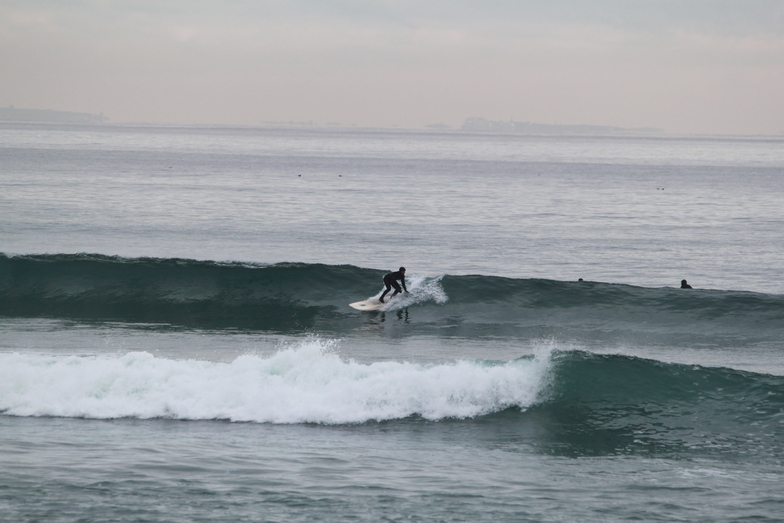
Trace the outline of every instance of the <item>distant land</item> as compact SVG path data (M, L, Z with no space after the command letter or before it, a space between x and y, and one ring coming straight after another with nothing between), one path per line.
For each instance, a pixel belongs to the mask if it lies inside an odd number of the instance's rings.
M661 129L644 127L640 128L627 128L611 126L593 125L564 125L509 121L493 121L478 117L471 117L466 119L461 128L462 131L471 132L528 134L596 134L663 133Z
M582 134L586 135L607 134L646 134L665 133L660 129L647 127L635 128L626 128L615 126L591 125L566 125L508 121L494 121L478 117L466 118L461 127L454 127L448 124L440 123L427 125L423 128L430 131L445 132L499 133L516 134ZM329 122L322 124L312 121L266 121L264 125L274 127L308 127L313 128L326 127L335 129L346 128L371 130L370 129L382 130L387 129L406 130L397 126L387 127L366 127L355 124L346 124L335 122Z
M0 121L31 122L64 123L99 123L109 120L104 114L95 114L65 111L17 108L13 106L0 107Z
M614 126L592 125L565 125L510 121L494 121L479 117L468 117L460 128L455 128L450 125L441 123L423 126L426 130L445 132L497 133L516 134L652 134L665 132L660 129L646 127L636 128L626 128ZM7 107L0 107L0 121L13 122L62 123L101 123L110 120L102 113L96 114L45 109L31 109L17 108L12 105ZM277 127L307 127L316 128L323 126L313 121L267 121L263 125ZM343 124L335 122L329 122L322 125L328 128L364 128L353 124ZM386 127L374 128L381 130ZM393 129L400 129L396 125Z

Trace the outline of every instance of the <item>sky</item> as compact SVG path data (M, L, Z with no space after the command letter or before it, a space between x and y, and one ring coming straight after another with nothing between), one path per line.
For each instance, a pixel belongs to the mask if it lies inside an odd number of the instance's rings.
M271 122L312 122L319 125L416 128L439 123L459 128L467 117L551 124L651 127L678 134L784 134L784 0L272 0L1 0L0 5L0 106L98 113L103 112L111 122L224 125L265 125Z

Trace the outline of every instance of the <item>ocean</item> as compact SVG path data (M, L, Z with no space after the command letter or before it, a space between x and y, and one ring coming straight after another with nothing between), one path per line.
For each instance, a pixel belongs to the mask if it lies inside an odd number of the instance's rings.
M784 137L508 135L396 130L24 124L0 122L0 521L288 522L293 521L561 521L772 522L784 517ZM384 273L406 266L408 292L378 312L358 312L347 304L380 295Z

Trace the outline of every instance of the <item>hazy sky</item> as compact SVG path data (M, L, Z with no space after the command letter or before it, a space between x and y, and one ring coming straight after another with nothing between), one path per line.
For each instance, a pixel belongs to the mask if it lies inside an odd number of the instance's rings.
M271 121L306 121L377 126L419 127L439 122L459 127L467 116L545 123L657 127L673 133L784 134L784 0L398 0L394 1L350 0L144 0L0 0L0 106L105 113L114 122L135 122L256 125Z

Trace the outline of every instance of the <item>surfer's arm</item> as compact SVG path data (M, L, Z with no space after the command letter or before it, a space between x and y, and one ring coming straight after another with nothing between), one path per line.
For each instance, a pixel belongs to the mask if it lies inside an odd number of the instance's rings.
M406 277L402 277L401 279L401 283L404 291L407 293L409 292L406 287L405 278Z

